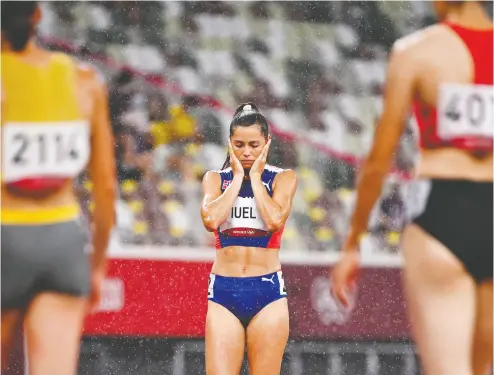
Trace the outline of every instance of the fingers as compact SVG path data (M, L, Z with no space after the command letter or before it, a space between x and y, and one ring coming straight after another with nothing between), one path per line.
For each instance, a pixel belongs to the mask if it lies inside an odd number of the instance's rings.
M341 303L346 309L349 305L348 289L347 287L340 284L341 285L335 285L332 289L332 293L339 303Z
M100 303L101 297L101 293L99 292L94 292L90 295L89 302L89 312L91 313L95 312L98 308Z
M350 299L351 291L354 290L356 283L355 279L351 278L347 278L339 273L338 270L334 270L331 276L331 293L336 300L342 305L346 308L348 308L350 304Z
M264 163L265 162L266 162L269 149L271 143L271 139L269 136L268 141L261 152L260 157Z
M237 158L233 150L233 147L230 140L229 143L229 151L230 157L235 158L233 159L237 159Z
M240 163L233 150L233 147L231 143L231 140L229 140L228 143L229 156L230 160L230 166L231 164L232 168L235 163L240 164Z
M91 295L88 300L87 305L86 313L89 314L91 314L96 311L97 306L98 308L96 301L95 303L95 299L93 295Z
M262 152L267 156L269 148L271 144L271 138L269 138L268 141L265 146Z

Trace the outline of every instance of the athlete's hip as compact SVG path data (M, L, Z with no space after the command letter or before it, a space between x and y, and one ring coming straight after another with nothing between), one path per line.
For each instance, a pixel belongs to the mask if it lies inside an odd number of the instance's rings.
M81 212L79 204L73 196L68 199L60 199L40 202L35 200L27 202L25 199L21 200L14 198L10 198L2 194L1 225L43 225L61 223L77 220Z
M431 150L422 150L420 158L416 168L415 174L417 178L424 179L457 179L485 182L492 182L494 177L493 172L493 162L492 153L481 159L476 158L467 152L450 148L445 149Z
M280 270L271 273L258 276L242 277L233 277L218 275L212 272L209 277L208 288L208 299L214 300L214 296L228 296L242 298L255 298L259 297L278 298L287 296L287 291L282 271Z
M77 252L85 250L90 238L88 228L80 217L75 218L54 223L35 224L29 223L27 225L21 224L4 224L2 221L1 228L2 234L1 238L2 246L2 252L18 252L26 247L26 253L30 252L37 253L45 251L50 252L60 249L61 253L73 250Z
M43 292L52 292L66 294L74 296L84 296L89 292L90 280L90 265L88 252L89 236L87 229L79 219L60 223L29 225L1 225L1 271L2 293L2 308L11 309L19 309L26 306L35 294Z
M224 307L240 320L241 324L246 328L251 320L263 309L270 304L278 300L287 298L287 291L281 270L273 273L258 276L248 277L227 277L214 274L210 274L208 286L208 300Z

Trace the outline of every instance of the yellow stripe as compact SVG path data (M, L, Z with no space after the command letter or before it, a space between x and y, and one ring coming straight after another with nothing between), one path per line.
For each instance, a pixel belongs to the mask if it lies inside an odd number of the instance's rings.
M51 224L69 221L76 219L80 214L80 208L77 204L53 208L30 210L1 209L1 225L28 225Z

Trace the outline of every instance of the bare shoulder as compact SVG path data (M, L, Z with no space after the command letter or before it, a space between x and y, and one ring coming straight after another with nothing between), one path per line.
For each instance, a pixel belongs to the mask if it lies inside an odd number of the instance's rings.
M61 52L47 52L51 58L62 64L71 65L75 67L75 70L78 77L89 82L104 84L104 78L102 74L95 68L90 64L86 62L80 60L75 57L65 53Z
M221 181L220 172L213 170L207 172L203 177L202 184L202 188L204 199L208 199L212 196L217 196L221 194Z
M211 184L218 183L220 180L220 175L218 171L214 170L209 170L211 171L206 172L204 176L203 177L203 184Z
M277 176L280 176L280 178L294 180L298 179L297 178L296 172L291 169L285 169L279 173L278 174Z
M276 175L274 183L276 184L280 184L280 183L285 186L291 184L297 184L297 181L298 183L296 172L291 169L284 169Z
M430 45L431 43L435 43L438 39L441 40L447 32L447 28L443 25L439 24L435 24L419 30L418 30L399 39L394 43L393 48L393 53L403 53L411 55L414 55L415 52L418 52L425 47Z
M101 90L106 90L106 85L104 77L98 70L89 64L84 62L76 61L76 69L78 76L82 81L85 84L89 85L92 89L100 91Z

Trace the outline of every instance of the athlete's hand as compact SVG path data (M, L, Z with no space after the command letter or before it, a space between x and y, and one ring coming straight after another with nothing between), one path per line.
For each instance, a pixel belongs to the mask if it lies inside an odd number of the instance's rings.
M250 169L249 175L252 177L255 175L262 175L263 172L266 164L267 158L268 153L271 142L271 138L270 135L266 144L257 158Z
M343 251L340 259L331 272L330 276L331 280L331 294L345 307L349 307L350 295L355 288L356 279L360 266L360 255L358 251Z
M232 145L230 139L228 143L230 161L230 165L234 176L240 176L243 178L245 173L242 165L238 158L235 156Z
M91 289L88 304L89 312L95 312L99 306L101 300L102 294L102 288L106 273L104 269L96 269L92 271L91 280Z

